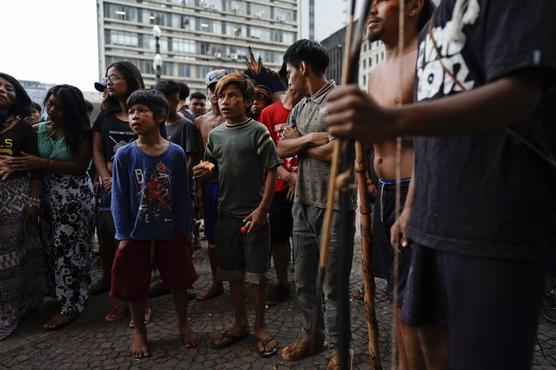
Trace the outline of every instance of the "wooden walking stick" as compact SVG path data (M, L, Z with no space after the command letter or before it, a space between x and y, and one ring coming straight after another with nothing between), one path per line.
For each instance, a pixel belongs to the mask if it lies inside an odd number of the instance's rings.
M394 250L392 277L392 289L393 293L392 308L391 351L391 369L396 370L398 367L398 352L399 350L397 346L398 342L397 338L398 330L396 315L398 303L399 258L401 243L399 236L393 246ZM401 205L401 167L402 137L396 137L396 173L395 196L395 220L399 220ZM398 47L398 53L403 56L405 29L405 1L399 2ZM402 106L403 88L403 74L404 70L403 59L400 57L399 68L399 101L398 106Z
M361 258L364 288L364 303L365 315L367 322L368 344L369 358L373 369L376 370L382 369L378 342L379 336L376 314L375 297L375 285L371 259L372 257L372 244L373 236L371 230L371 216L368 197L367 184L368 169L365 154L365 147L360 141L356 141L355 146L355 168L359 200L360 222L361 246Z
M315 347L316 328L320 319L322 298L322 289L326 274L326 269L328 262L330 232L336 191L343 187L337 184L340 165L340 159L343 150L345 153L342 168L346 173L351 172L351 167L353 154L351 145L346 145L346 140L336 139L333 149L327 197L327 206L324 217L321 237L319 266L316 285L315 310L312 326L312 347ZM338 280L338 290L343 297L339 297L340 303L338 315L340 319L340 336L338 346L338 351L340 355L340 367L344 369L348 368L350 325L349 298L349 272L347 267L351 262L351 250L353 246L350 235L352 225L347 225L349 218L341 217L342 226L340 233L340 244L338 254L339 263ZM352 0L351 4L350 15L346 29L346 43L343 65L342 84L347 84L356 81L357 73L357 67L363 31L372 0L365 1L359 20L359 24L357 36L357 42L352 45L353 35L353 28L356 0ZM351 198L345 188L340 201L340 209L345 214L349 210ZM373 337L378 337L375 325ZM376 319L372 322L376 324Z

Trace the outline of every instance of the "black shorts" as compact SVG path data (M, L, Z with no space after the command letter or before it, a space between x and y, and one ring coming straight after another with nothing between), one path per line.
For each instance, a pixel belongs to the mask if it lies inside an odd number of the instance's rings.
M219 215L216 227L216 249L219 260L219 265L218 272L220 280L225 281L245 281L254 284L264 284L268 279L269 262L271 249L269 231L269 225L267 221L258 231L248 234L241 234L240 229L244 223L242 219L223 215Z
M468 256L440 251L413 243L412 248L411 264L402 309L402 318L407 324L415 326L434 325L445 327L449 334L450 368L457 370L467 369L480 370L530 369L532 361L539 316L544 292L545 268L527 262Z
M272 201L269 222L270 220L271 243L276 244L284 243L288 242L292 234L293 223L292 212L292 204L287 199L288 189L275 193Z
M379 277L386 279L388 283L388 295L392 295L392 278L394 250L390 243L390 230L394 223L396 218L395 209L396 185L390 181L387 183L383 180L379 180L379 184L373 217L373 229L374 235L372 247L373 275ZM398 258L398 282L397 280L398 305L401 306L403 299L410 264L411 254L411 248L401 248ZM400 186L400 201L401 207L400 212L402 211L409 188L409 180L404 178Z

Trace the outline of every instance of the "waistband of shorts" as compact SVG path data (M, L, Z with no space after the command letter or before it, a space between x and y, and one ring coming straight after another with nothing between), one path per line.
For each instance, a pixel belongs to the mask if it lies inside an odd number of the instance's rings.
M394 180L386 179L379 178L378 181L380 186L395 186L397 182L394 178ZM411 180L411 178L410 177L407 177L400 179L400 184L404 185L409 183Z

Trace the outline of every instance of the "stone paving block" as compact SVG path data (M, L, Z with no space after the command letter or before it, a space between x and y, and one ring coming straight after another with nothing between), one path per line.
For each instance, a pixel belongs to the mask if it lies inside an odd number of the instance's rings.
M57 310L55 302L49 299L19 326L15 333L0 344L0 369L55 369L64 368L79 369L104 368L161 369L275 369L279 370L294 369L325 369L328 361L328 353L322 353L295 363L284 363L280 356L281 349L300 336L301 316L294 301L290 300L270 308L266 312L268 325L279 346L278 355L264 360L256 353L254 337L247 339L220 350L210 348L212 336L233 325L233 313L228 292L209 301L189 301L188 314L191 325L202 334L202 343L197 349L184 349L176 334L176 319L171 297L163 296L150 300L149 304L153 310L152 323L147 326L152 357L138 361L130 361L126 354L132 335L127 318L119 322L107 323L102 319L114 304L104 295L91 297L82 316L63 329L55 332L45 332L41 326ZM391 309L385 293L385 282L377 278L376 307L380 334L379 343L384 368L389 368L390 362ZM367 349L367 331L362 302L352 300L352 347L356 353L354 361L355 369L369 369ZM533 369L556 369L556 331L554 325L541 318L538 331L540 347L535 350ZM200 278L194 285L199 290L206 288L212 282L205 248L194 251L194 259ZM361 285L361 262L356 252L352 275L352 288ZM249 302L247 308L250 325L254 323L254 312Z

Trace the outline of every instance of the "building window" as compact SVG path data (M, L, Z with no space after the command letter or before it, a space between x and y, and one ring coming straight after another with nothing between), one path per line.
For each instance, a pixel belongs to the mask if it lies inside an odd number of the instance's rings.
M247 14L247 5L245 1L229 0L224 0L224 9L229 12L236 14Z
M363 85L366 86L367 84L367 75L365 74L363 74Z
M259 18L270 18L271 13L270 10L270 6L264 5L255 4L251 3L250 6L250 15Z
M104 11L104 17L112 19L117 19L125 21L137 22L137 9L131 7L112 4L106 4Z
M151 50L155 50L156 46L156 41L153 35L143 35L143 48L146 48ZM167 52L168 50L168 38L164 37L159 38L159 43L161 52Z
M199 78L205 78L205 77L210 71L214 69L215 68L203 66L200 66L199 69Z
M178 66L178 76L181 77L192 77L191 72L191 66L187 64L183 64L179 63Z
M196 25L196 30L201 32L216 33L220 34L222 31L221 22L217 21L215 21L203 18L201 18L197 20Z
M226 47L226 56L233 60L243 60L246 55L246 51L245 48L230 47Z
M222 11L223 9L223 5L222 0L200 0L198 5L202 8L206 8L211 10L215 10Z
M111 30L110 35L109 42L113 45L123 46L138 47L139 45L138 38L138 34L130 32Z
M269 29L258 27L250 26L249 31L250 29L249 36L249 37L266 41L271 41L271 34Z
M196 51L196 45L195 41L191 40L182 39L174 38L172 41L172 50L175 51L187 53L195 53Z
M246 27L238 24L232 23L227 22L225 25L225 34L229 36L240 37L246 37Z
M295 11L290 9L286 9L274 7L274 19L279 20L277 21L294 22L296 21Z

